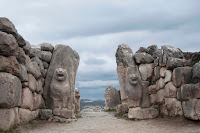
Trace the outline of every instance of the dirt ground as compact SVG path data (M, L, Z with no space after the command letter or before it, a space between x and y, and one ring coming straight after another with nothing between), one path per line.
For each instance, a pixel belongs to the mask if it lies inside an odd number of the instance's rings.
M196 122L185 119L179 118L159 118L147 120L134 120L136 121L130 120L119 119L115 117L114 116L115 112L95 112L91 109L87 109L89 110L83 110L81 113L83 118L79 118L76 122L68 123L56 123L45 121L35 121L34 124L28 124L21 127L18 129L23 133L200 133L200 122Z

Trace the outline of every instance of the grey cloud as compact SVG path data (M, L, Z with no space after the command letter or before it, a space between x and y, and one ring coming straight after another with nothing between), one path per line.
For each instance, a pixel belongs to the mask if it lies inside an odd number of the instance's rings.
M0 16L8 17L15 25L19 33L32 44L38 44L42 42L49 42L55 44L60 44L60 43L68 45L74 49L79 53L81 59L77 76L77 84L96 80L107 81L118 80L116 69L115 54L117 48L119 44L124 43L128 44L133 50L135 53L141 46L146 47L152 44L156 44L160 47L162 45L171 45L180 48L184 51L200 51L200 29L199 25L200 21L200 14L199 10L200 0L148 0L127 0L122 2L121 0L81 0L59 0L59 2L54 0L42 1L44 0L19 0L15 1L11 0L3 0L1 3L1 9ZM90 89L93 87L86 87L78 86L80 89L82 98L83 97L103 98L106 86L94 85L94 90ZM8 4L9 6L9 10L7 10Z
M91 58L90 58L86 61L84 62L88 65L102 65L106 63L107 62L103 59Z

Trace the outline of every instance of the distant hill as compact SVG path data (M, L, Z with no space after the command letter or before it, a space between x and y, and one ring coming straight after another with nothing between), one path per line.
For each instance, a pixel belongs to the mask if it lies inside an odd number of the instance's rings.
M103 100L95 100L85 99L81 99L80 102L80 109L81 111L84 107L85 106L105 106L105 101Z

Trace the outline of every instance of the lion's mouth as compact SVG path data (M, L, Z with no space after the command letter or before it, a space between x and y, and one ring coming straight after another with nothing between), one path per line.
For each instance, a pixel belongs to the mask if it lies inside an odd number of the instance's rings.
M64 74L60 73L56 75L59 77L64 77Z

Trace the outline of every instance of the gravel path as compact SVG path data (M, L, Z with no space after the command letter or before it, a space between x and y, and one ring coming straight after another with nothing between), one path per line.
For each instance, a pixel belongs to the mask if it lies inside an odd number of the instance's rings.
M29 124L25 125L19 129L23 133L174 133L200 133L200 122L196 122L174 118L166 119L168 118L159 118L148 120L133 121L129 120L119 119L115 117L114 118L114 113L110 113L101 111L101 112L96 111L95 113L93 109L86 109L81 112L82 118L78 119L78 121L67 124L68 123L56 123L44 121L37 121L33 124Z

